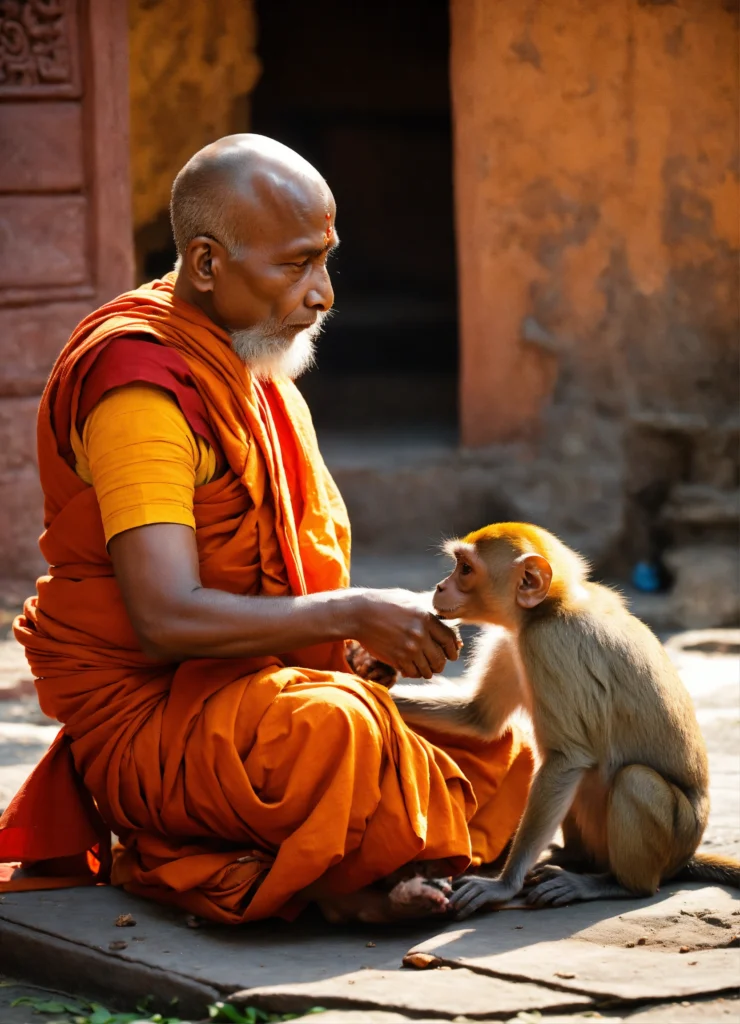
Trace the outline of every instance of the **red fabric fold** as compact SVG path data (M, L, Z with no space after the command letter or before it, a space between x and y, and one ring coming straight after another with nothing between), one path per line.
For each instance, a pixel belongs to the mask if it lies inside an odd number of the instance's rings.
M98 811L93 799L76 770L68 737L62 728L47 752L15 796L3 815L0 833L0 861L32 863L93 854L87 861L91 873L100 881L107 881L110 873L110 856L111 834ZM39 813L39 808L44 808L43 817Z
M203 438L214 450L218 450L218 443L203 401L197 390L196 383L185 361L177 352L158 343L153 339L124 338L115 339L93 351L94 362L83 380L77 412L77 426L80 431L90 412L105 394L112 389L134 383L152 384L169 392L178 404L192 431Z

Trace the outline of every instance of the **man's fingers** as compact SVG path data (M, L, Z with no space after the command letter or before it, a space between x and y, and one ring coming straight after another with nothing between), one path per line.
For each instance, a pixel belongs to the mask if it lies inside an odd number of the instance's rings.
M446 654L442 647L431 638L424 645L424 654L433 672L438 673L443 671L447 660Z
M448 660L457 660L459 652L458 639L454 631L435 616L430 616L430 633L432 637L442 649L445 655Z
M424 651L420 651L414 655L414 663L418 670L420 676L426 679L432 679L434 672Z

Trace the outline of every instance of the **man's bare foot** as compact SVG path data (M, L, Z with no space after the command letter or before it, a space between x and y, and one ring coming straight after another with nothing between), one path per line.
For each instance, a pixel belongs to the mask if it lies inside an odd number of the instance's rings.
M387 891L369 887L354 893L321 899L316 901L327 921L338 924L356 921L366 923L389 923L414 919L447 912L449 905L448 897L452 890L446 879L430 880L417 876L410 879L400 881Z
M449 908L449 897L452 893L452 887L447 879L432 879L418 875L410 879L400 882L393 887L388 894L393 913L398 915L397 919L426 916L430 914L445 914Z

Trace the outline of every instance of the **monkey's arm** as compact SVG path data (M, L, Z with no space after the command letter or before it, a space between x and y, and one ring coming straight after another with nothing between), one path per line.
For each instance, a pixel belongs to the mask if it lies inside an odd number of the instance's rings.
M473 735L477 738L492 735L486 727L485 715L479 707L475 691L468 686L435 677L428 684L421 686L398 684L391 690L391 695L404 720L411 725L459 734Z
M414 725L460 734L491 739L499 735L513 713L523 703L522 672L513 643L503 630L490 628L479 638L473 661L461 680L456 682L439 677L424 685L399 684L392 689L391 694L404 720Z
M549 841L570 807L585 770L583 764L575 764L563 754L550 752L546 757L533 782L526 808L501 876L495 880L470 875L461 879L451 900L452 907L458 918L464 918L488 904L504 902L519 893L527 873Z

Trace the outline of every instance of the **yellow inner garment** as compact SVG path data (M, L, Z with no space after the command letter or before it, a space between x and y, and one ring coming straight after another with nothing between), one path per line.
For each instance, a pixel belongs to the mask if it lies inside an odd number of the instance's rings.
M111 390L98 402L85 421L81 436L74 425L70 439L75 458L75 471L82 480L95 488L107 542L117 534L132 528L154 523L179 523L195 528L193 509L194 488L214 479L217 466L215 453L205 440L193 433L174 398L165 391L151 385L134 385Z

